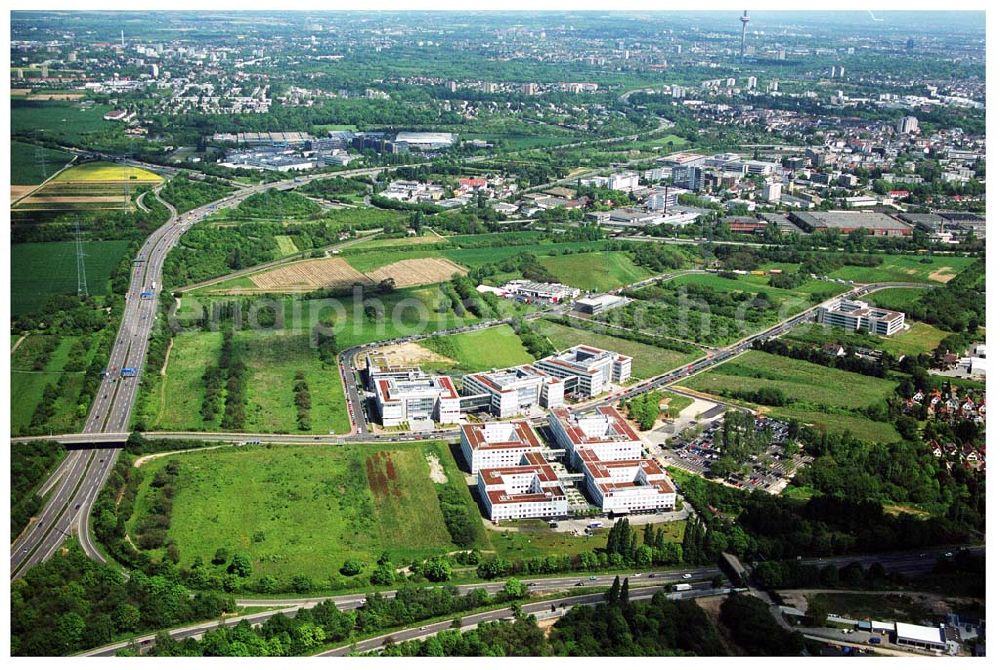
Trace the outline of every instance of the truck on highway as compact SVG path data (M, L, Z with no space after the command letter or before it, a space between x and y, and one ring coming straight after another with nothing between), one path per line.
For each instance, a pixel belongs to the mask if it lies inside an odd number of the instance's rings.
M143 299L151 299L154 297L154 293L151 291L144 291L140 293L140 298Z
M688 591L692 590L692 585L688 583L678 583L673 586L673 591L678 592Z
M121 369L121 377L125 378L126 377L137 377L137 368L126 367Z

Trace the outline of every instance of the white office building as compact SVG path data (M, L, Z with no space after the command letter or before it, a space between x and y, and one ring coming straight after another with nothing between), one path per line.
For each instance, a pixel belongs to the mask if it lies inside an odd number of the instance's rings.
M461 448L472 473L478 473L481 469L512 467L521 464L523 456L530 452L541 452L543 445L531 424L525 421L511 421L509 422L494 422L482 424L464 424L461 428Z
M478 473L478 489L489 519L494 522L506 519L564 517L568 515L568 500L555 472L539 452L528 452L522 458L522 464L510 467L481 469Z
M449 376L428 376L418 371L402 378L395 376L375 376L371 381L374 388L376 404L383 426L397 426L407 422L432 420L444 424L457 424L460 417L460 405L459 396Z
M543 372L558 378L565 380L565 392L584 398L594 397L610 390L611 384L621 384L631 377L632 358L616 353L581 344L560 353L547 357L535 362L534 366Z
M598 460L607 461L637 460L642 457L642 441L629 423L613 406L602 406L591 411L580 413L572 413L566 408L556 408L549 412L549 426L559 447L566 450L569 462L579 467L582 462L580 454L582 450L590 450Z
M877 335L888 336L895 334L905 327L905 313L874 307L863 301L835 299L819 306L817 320L824 325L844 328L850 330L863 330Z
M464 396L485 395L489 397L489 406L492 414L501 418L526 414L535 406L549 408L563 405L565 389L563 379L545 373L529 364L512 368L465 375L462 380L462 391Z
M594 449L584 448L577 453L585 479L587 492L591 500L605 513L625 514L666 510L673 510L676 502L676 490L666 474L655 461L650 459L608 460L600 459Z

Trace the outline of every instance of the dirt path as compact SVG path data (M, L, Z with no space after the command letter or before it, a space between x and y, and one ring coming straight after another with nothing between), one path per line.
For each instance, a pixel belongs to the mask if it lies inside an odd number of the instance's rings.
M168 343L168 348L165 354L165 359L160 371L160 376L166 376L166 372L174 340L172 337Z
M160 452L143 456L139 458L133 463L133 467L137 468L152 460L159 458L173 455L190 453L208 450L213 450L221 448L228 445L222 444L215 445L191 449L179 450L167 452Z
M10 353L13 354L27 337L26 333L25 335L21 335L11 348Z

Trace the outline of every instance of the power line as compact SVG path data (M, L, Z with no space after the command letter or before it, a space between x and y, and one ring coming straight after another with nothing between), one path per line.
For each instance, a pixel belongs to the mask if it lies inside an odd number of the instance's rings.
M79 225L77 221L75 227L77 271L77 280L78 285L77 290L78 296L83 296L88 295L87 281L82 240L82 234Z

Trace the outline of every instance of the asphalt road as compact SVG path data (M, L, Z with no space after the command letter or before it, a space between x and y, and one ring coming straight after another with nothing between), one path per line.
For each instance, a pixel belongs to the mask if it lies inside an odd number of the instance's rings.
M204 633L221 625L232 627L244 619L257 626L276 614L292 614L300 609L308 609L328 600L333 602L342 610L355 609L363 605L366 594L358 593L325 598L285 599L260 599L238 600L237 605L251 607L271 607L276 608L263 612L227 618L221 621L211 621L179 627L167 632L176 640L201 637ZM586 576L550 578L539 578L533 581L526 581L530 589L543 593L547 591L563 591L586 587L609 587L615 575L601 575L592 581ZM640 577L630 576L630 592L634 595L648 590L650 596L668 583L681 580L684 571L656 572L657 578L648 579L648 573L642 573ZM115 643L81 653L82 656L113 656L117 651L136 643L140 648L149 644L155 639L155 634L148 634L128 641ZM702 580L699 586L706 588L710 587L709 579L720 572L714 568L688 569L694 580ZM476 588L483 588L492 594L504 588L504 582L490 582L458 586L459 592L464 593ZM603 598L603 594L590 594L583 596L559 598L559 602L569 603L572 598L596 598L595 602ZM395 591L382 591L383 596L391 597L395 595ZM471 622L471 616L465 620Z

